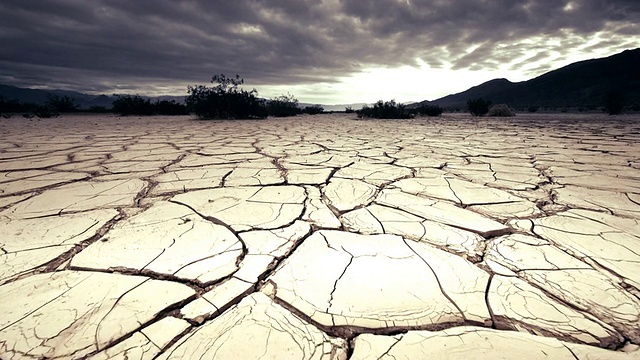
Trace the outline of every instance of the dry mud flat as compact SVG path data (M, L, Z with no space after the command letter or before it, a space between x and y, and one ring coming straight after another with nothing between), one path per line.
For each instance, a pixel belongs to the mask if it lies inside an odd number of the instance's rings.
M640 359L640 119L634 117L551 115L519 116L514 119L473 119L463 116L395 121L359 120L344 114L258 121L196 121L186 117L119 118L114 116L70 116L49 120L1 119L0 135L0 358L111 359L369 359L470 358Z

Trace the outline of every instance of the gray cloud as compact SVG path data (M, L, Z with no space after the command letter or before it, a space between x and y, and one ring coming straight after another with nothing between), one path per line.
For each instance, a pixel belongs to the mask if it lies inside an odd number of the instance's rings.
M144 88L159 92L171 91L172 86L206 82L215 73L240 74L252 85L286 85L330 82L369 66L385 66L414 65L418 58L433 67L450 66L455 69L494 69L505 63L513 63L512 68L519 69L527 65L522 59L543 60L568 49L584 46L590 37L602 32L607 39L600 44L618 52L637 42L640 37L640 4L637 0L576 0L572 1L544 0L515 1L503 0L467 1L336 0L316 1L283 0L145 1L111 0L44 0L35 2L20 0L3 0L0 6L0 82L23 86L43 86L100 92L135 91ZM536 44L536 39L556 39L557 45Z

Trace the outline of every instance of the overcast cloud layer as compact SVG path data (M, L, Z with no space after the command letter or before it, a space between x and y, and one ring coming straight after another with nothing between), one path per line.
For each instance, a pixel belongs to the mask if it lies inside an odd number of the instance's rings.
M533 0L529 1L485 0L481 1L353 0L306 1L296 0L133 1L41 0L2 0L0 8L0 83L31 87L58 88L97 93L186 94L186 84L205 84L214 73L239 74L262 93L291 88L301 101L336 102L338 94L344 102L377 100L376 86L367 86L371 91L348 97L348 84L370 69L397 68L430 71L442 77L448 70L517 76L521 81L577 60L610 55L638 46L640 37L640 0ZM448 88L435 84L423 95L414 95L419 101ZM377 85L382 88L395 78L388 74ZM459 91L478 84L456 84ZM400 88L412 80L399 78Z

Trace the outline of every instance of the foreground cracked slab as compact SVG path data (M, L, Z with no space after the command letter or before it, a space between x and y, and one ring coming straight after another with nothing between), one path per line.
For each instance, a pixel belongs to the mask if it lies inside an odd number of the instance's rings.
M4 250L0 255L0 284L10 278L47 264L58 257L71 250L78 245L100 234L105 224L118 216L118 212L114 210L97 210L88 212L36 219L16 220L0 219L0 247Z
M168 316L142 329L123 341L96 354L87 358L93 360L124 359L138 359L142 360L153 359L167 346L177 337L178 337L191 326L187 321Z
M161 355L158 359L198 359L209 358L232 359L347 359L345 340L330 337L309 324L304 322L273 302L270 298L261 293L255 293L246 297L236 306L231 308L221 316L189 333Z
M0 354L7 358L33 357L64 358L78 358L101 350L119 339L138 329L141 325L151 321L161 312L174 304L185 300L194 294L194 291L185 285L155 280L144 277L91 272L62 271L50 274L40 274L0 286L0 310L3 315L0 326Z
M478 214L455 206L449 203L437 200L410 194L394 189L384 190L376 200L379 204L402 210L423 218L477 233L483 236L490 236L501 235L510 231L507 227L498 222L482 216Z
M421 331L411 331L403 335L389 336L383 336L366 334L356 337L354 346L355 350L351 359L355 360L378 359L470 359L491 358L514 359L564 359L568 360L583 359L638 359L635 354L608 351L591 347L562 342L552 338L546 338L518 332L509 332L473 327L458 327L437 332Z
M190 207L206 218L216 219L237 231L243 231L255 229L275 229L286 225L299 218L304 209L305 193L304 188L296 186L275 186L271 187L238 187L196 191L178 195L172 198L175 203L182 204Z
M88 182L74 183L51 189L17 204L0 213L0 216L5 216L11 218L24 219L63 214L72 212L85 211L103 208L113 208L121 206L131 206L135 197L143 188L144 182L137 179L119 180L100 182Z
M436 327L465 322L486 323L491 321L483 295L489 275L463 259L420 243L407 243L402 237L390 235L360 235L336 231L322 231L312 234L282 265L269 280L276 289L276 297L326 327L349 327L374 329L407 327ZM418 276L405 276L408 274L421 274ZM326 268L326 263L331 263L332 267Z
M365 234L393 234L417 241L422 241L473 260L478 260L482 257L484 248L484 238L477 234L438 222L424 219L401 210L374 204L373 205L346 213L340 217L346 229L350 231Z
M528 282L561 299L585 313L589 314L617 329L623 336L637 341L639 335L637 325L640 321L640 300L623 289L620 282L612 279L597 271L589 265L571 256L555 247L548 241L524 235L512 235L496 239L491 242L490 250L485 258L494 260L512 270Z
M227 276L237 270L237 263L242 253L242 244L232 231L223 226L214 224L203 219L185 206L168 202L158 202L142 213L120 222L98 241L89 246L74 257L71 262L71 268L106 270L123 269L137 271L143 271L172 276L186 280L191 280L204 284L215 281Z
M367 359L472 358L640 359L640 127L637 115L607 116L592 114L522 114L510 119L474 118L460 114L405 120L357 119L348 113L246 121L197 121L189 117L120 117L109 115L76 115L38 121L16 117L0 119L0 359L114 359Z
M640 241L640 225L639 220L623 219L604 214L578 210L572 210L552 216L533 220L533 232L552 241L560 247L565 249L580 258L586 258L595 262L607 269L612 273L621 277L636 289L640 289L640 252L637 246Z

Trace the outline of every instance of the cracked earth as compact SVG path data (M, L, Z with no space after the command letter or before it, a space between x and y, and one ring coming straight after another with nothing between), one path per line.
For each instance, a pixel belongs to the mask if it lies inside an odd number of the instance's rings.
M588 115L521 115L514 119L475 119L462 115L447 115L437 119L389 120L358 120L346 113L255 121L197 121L187 117L66 116L51 120L1 119L0 133L0 359L373 359L468 358L640 359L640 123L636 117Z

